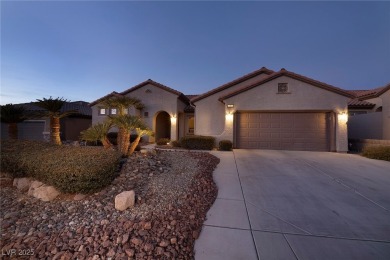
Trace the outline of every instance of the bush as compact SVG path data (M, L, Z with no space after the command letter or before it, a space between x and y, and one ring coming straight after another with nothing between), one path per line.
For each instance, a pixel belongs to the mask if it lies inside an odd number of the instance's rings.
M232 149L233 144L232 143L230 140L221 140L219 143L219 150L224 151L231 151Z
M179 141L175 140L173 142L172 140L170 144L174 147L181 147L181 145Z
M169 144L170 140L171 139L165 138L161 138L157 140L156 144L159 145L167 145L168 142Z
M1 165L2 170L11 174L15 177L32 177L45 183L54 186L59 190L63 192L76 193L87 193L94 192L110 184L118 173L118 169L121 155L117 152L112 150L105 150L101 147L86 147L64 146L53 145L48 143L33 141L1 141L2 148Z
M367 147L363 149L362 155L368 158L381 160L390 161L390 147L388 146L370 146L372 147Z
M187 137L182 137L180 140L181 147L188 149L199 150L212 150L215 146L215 138L210 136L185 136Z

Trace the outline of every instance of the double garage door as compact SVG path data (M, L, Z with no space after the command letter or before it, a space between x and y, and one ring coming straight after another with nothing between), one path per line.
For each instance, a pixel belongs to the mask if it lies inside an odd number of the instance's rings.
M330 151L330 128L327 122L328 113L323 113L315 112L311 113L303 112L296 112L292 113L286 112L239 112L236 114L235 135L236 147L247 149L264 149L287 150L325 151Z

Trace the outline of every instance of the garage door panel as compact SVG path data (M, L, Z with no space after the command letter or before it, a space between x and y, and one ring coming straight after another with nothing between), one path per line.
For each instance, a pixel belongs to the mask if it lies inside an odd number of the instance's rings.
M292 113L265 113L257 112L249 113L237 113L236 132L237 142L236 146L239 148L275 149L321 151L329 151L329 143L326 118L326 113L308 113L304 112Z

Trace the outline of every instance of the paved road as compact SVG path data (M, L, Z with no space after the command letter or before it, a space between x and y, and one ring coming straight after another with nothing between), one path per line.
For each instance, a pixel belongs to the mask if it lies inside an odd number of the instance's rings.
M366 159L356 155L314 152L268 151L254 150L236 150L229 154L215 153L222 160L214 175L219 189L218 199L210 210L200 238L196 245L196 259L390 259L390 162Z

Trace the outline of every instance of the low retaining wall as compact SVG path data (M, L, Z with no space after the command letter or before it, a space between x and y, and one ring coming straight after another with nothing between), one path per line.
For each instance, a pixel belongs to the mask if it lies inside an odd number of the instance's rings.
M390 146L390 140L386 140L368 139L348 139L349 147L349 151L356 152L361 152L364 148L368 147L377 146Z

